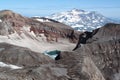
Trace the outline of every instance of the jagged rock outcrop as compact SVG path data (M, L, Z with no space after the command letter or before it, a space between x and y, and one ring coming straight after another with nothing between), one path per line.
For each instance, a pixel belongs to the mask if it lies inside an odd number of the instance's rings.
M119 35L120 25L118 24L108 24L104 26L103 27L92 32L86 32L80 35L80 38L75 51L71 52L62 52L60 56L60 59L56 62L58 66L62 65L62 67L67 68L68 74L70 80L118 80L120 79L119 75L120 76L120 42ZM96 38L97 36L97 40L93 40ZM117 37L114 39L112 38ZM104 32L101 32L102 31Z
M110 23L111 24L107 24L101 28L93 31L94 32L90 32L90 34L87 34L86 32L81 35L80 36L79 42L78 43L75 49L74 48L75 52L76 52L83 55L84 59L87 57L89 57L93 62L98 69L101 73L103 76L105 80L118 80L120 79L119 75L120 71L120 62L119 64L120 60L120 24L116 24ZM99 80L103 80L101 79L99 78ZM93 80L95 79L90 79ZM117 73L117 77L116 75Z
M120 39L120 34L119 36L120 32L120 27L119 29L120 25L120 24L109 23L104 26L100 28L93 30L93 32L87 32L87 31L79 35L79 40L76 47L75 46L74 50L78 48L80 46L82 45L80 44L84 44L98 42L102 42L112 40L116 40Z
M119 72L120 68L120 62L119 64L120 60L120 40L114 40L116 41L111 40L113 41L108 41L97 43L86 44L84 45L80 48L76 49L76 53L77 52L81 54L84 54L85 59L88 55L89 59L90 57L91 59L99 70L100 70L105 79L106 80L118 80L116 79L115 78L115 74L119 74L120 70Z

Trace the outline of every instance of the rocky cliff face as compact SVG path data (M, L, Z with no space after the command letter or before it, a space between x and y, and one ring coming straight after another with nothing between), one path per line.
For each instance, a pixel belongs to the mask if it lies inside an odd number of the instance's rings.
M88 32L83 33L83 35L81 35L78 43L75 49L77 49L74 51L78 52L78 53L83 55L85 61L86 61L85 58L87 57L91 58L87 61L89 62L89 60L92 60L95 65L101 73L103 76L105 80L118 80L120 79L119 75L120 71L119 72L120 68L120 62L119 64L120 60L120 35L119 37L120 33L119 34L120 30L120 25L118 24L113 24L109 23L111 24L106 24L105 26L101 28L96 30L89 34L86 33ZM98 78L101 80L103 79ZM89 72L88 70L87 74ZM83 42L84 40L84 44ZM116 75L117 73L117 77ZM87 37L88 36L90 37Z
M36 36L38 36L42 33L46 34L44 35L46 36L50 36L51 38L58 37L58 36L61 37L67 37L67 35L71 34L74 30L69 26L63 24L53 20L50 21L52 22L45 22L37 21L36 19L32 18L30 18L24 17L19 14L13 12L9 10L2 10L4 11L0 11L1 27L2 27L6 28L3 30L2 28L1 33L2 35L2 31L9 32L9 34L16 31L19 33L21 32L21 28L24 26L29 26L30 28L29 32L30 31L33 31L34 32ZM54 35L54 37L52 36L50 35ZM5 32L4 36L6 34ZM6 30L8 31L5 31Z
M54 44L57 44L60 45L59 50L65 50L71 47L68 46L71 45L73 45L74 46L78 39L79 32L73 30L72 28L68 26L53 20L52 20L49 22L42 22L37 20L33 18L30 18L22 16L19 14L13 12L9 10L2 10L4 11L0 11L0 42L4 42L12 44L17 46L26 47L34 51L39 52L44 52L46 50L53 50L57 49L56 46L54 48ZM63 46L65 46L68 45L66 48L63 48ZM63 45L60 43L64 43ZM65 40L65 42L62 41ZM43 46L44 43L44 48ZM40 47L41 49L38 48ZM52 42L53 44L51 44ZM49 47L48 45L49 43ZM53 47L50 47L51 46Z

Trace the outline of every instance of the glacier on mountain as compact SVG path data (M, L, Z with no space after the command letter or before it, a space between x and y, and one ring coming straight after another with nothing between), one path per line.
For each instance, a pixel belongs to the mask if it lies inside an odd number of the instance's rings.
M97 28L101 27L105 24L108 23L113 22L115 21L108 18L97 12L93 11L86 11L77 9L73 9L73 10L65 12L55 13L49 16L46 17L49 18L50 18L55 20L66 24L72 27L76 30L81 31L91 31Z

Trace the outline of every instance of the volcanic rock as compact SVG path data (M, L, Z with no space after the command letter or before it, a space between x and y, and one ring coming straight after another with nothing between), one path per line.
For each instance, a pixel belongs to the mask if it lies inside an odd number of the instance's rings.
M85 61L87 60L85 60L88 56L89 60L85 63L88 63L91 59L97 68L98 68L99 72L102 72L99 74L103 74L102 75L105 80L118 80L120 79L119 75L120 71L119 72L120 68L120 63L119 65L120 59L120 24L116 24L110 23L108 24L107 24L101 28L96 30L95 30L89 34L86 33L86 32L81 35L80 36L79 42L78 43L75 49L73 50L79 54L83 55ZM92 73L87 73L89 72L88 70L86 73L90 74L89 75L89 77ZM100 79L100 76L99 79L96 80L102 80L104 79ZM92 75L93 78L96 75ZM90 80L94 80L96 79L92 79ZM93 67L91 67L90 70L92 70L91 68ZM84 40L84 44L83 42Z
M7 11L0 12L0 17L3 12L9 16L0 18L1 19L0 26L1 30L0 31L0 62L5 63L7 66L0 65L0 80L120 80L120 28L120 24L115 24L111 23L107 24L101 28L97 29L92 32L85 32L81 34L80 34L77 46L74 49L74 51L61 51L61 52L58 57L54 60L47 56L39 52L30 51L37 48L37 51L41 50L41 48L45 47L44 50L47 47L50 49L53 46L47 46L44 44L50 45L52 44L56 47L56 43L59 43L59 41L55 43L45 43L40 37L41 35L39 34L43 33L47 40L47 41L52 40L54 41L53 37L54 39L57 35L57 37L64 38L61 40L66 40L66 38L72 42L77 39L78 34L77 33L77 32L69 28L61 28L63 27L58 28L57 25L58 23L53 21L52 23L48 22L42 22L29 18L22 17L23 20L21 21L14 17L17 16L19 19L18 15L12 14L11 12ZM22 44L30 46L32 45L32 46L31 50L25 47L18 47ZM13 65L20 67L19 69L14 69L8 66ZM18 46L12 44L9 44L13 42L14 40L17 45L19 41L20 42ZM2 42L6 41L9 43L4 43ZM12 23L11 23L13 20L17 20ZM60 44L62 44L66 44L61 42ZM30 45L26 44L30 42ZM41 44L42 44L42 46L38 46ZM63 48L66 46L67 45L64 45ZM52 24L57 24L55 25Z

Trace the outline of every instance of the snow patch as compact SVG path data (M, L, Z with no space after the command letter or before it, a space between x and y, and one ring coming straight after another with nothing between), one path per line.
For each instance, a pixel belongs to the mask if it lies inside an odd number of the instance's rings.
M0 62L0 67L5 67L13 69L22 69L22 67L16 66L17 65L7 64L3 62Z
M31 27L29 26L23 26L22 30L28 31L29 32Z
M50 22L48 19L44 20L45 19L36 19L37 21L44 22Z
M0 21L1 22L2 22L1 18Z
M94 20L93 23L98 23L100 21Z
M72 26L73 28L78 27L84 27L84 25L80 25L76 24L75 26Z

